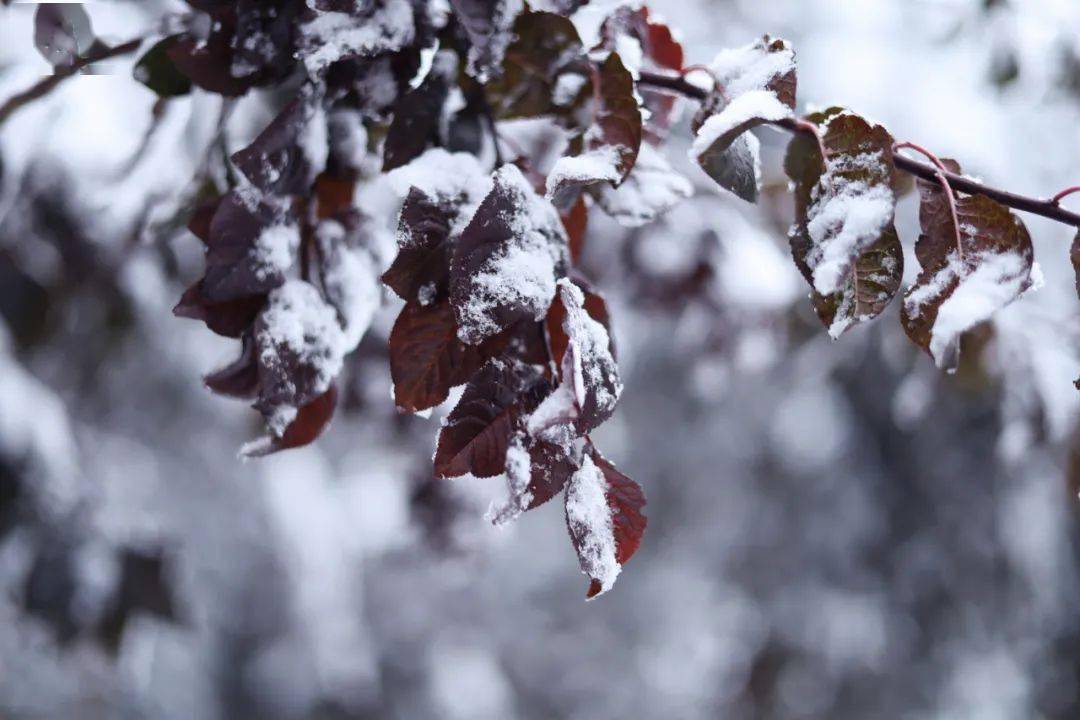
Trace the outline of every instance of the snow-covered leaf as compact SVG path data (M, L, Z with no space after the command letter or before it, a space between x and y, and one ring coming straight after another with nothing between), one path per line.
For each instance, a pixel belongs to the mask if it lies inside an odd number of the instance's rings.
M760 181L759 142L748 131L762 124L790 117L795 106L796 82L794 53L786 42L765 37L749 46L721 52L714 61L711 70L717 82L717 86L704 102L693 123L695 135L689 154L718 185L747 201L756 203Z
M961 334L992 318L993 314L1016 299L1032 286L1033 249L1027 228L1008 208L982 195L963 196L956 200L956 211L959 224L959 242L944 190L939 185L919 179L921 233L915 248L921 271L914 285L905 293L901 318L908 336L933 357L938 367L952 371L958 366ZM951 172L960 173L960 167L947 159L944 164Z
M535 508L549 501L563 489L577 468L575 461L562 447L548 442L528 440L524 435L519 434L513 438L507 450L505 473L507 481L507 498L501 503L495 504L489 509L488 517L495 525L502 525L515 519L522 513Z
M494 174L494 188L480 206L458 241L454 251L450 275L450 295L459 327L459 335L464 342L475 344L504 330L521 319L539 320L544 317L555 293L557 279L565 273L568 260L567 236L558 213L551 204L537 194L519 170L514 165L505 165Z
M583 572L591 579L587 597L594 598L612 588L623 566L637 550L646 527L647 519L642 512L645 504L645 497L639 485L619 471L593 448L582 460L580 468L573 475L567 487L565 499L567 526Z
M829 157L823 165L817 141L805 132L792 138L785 160L785 170L795 185L796 220L789 233L793 259L812 289L811 298L818 315L834 338L861 322L878 317L898 291L903 272L902 250L893 222L895 200L892 189L895 172L891 158L892 138L882 126L872 126L861 117L835 107L809 116L808 121L818 125Z
M413 5L409 0L377 0L373 2L343 4L315 9L308 20L301 26L298 53L311 76L321 73L334 63L343 59L374 57L382 53L400 50L414 41L416 34Z
M322 111L308 98L298 97L286 105L274 120L259 134L251 144L232 155L232 162L256 188L267 194L282 195L306 193L318 174L324 169L328 151L326 121Z

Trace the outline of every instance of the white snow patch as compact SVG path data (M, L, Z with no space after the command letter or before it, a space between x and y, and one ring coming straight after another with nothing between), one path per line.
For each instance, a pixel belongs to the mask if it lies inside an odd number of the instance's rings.
M693 194L693 187L689 180L674 171L664 156L648 143L643 143L634 167L627 179L617 188L606 186L601 187L599 201L604 210L622 225L628 227L638 227L652 221L680 202Z
M292 266L299 244L300 238L299 229L296 224L280 224L267 227L260 234L255 243L256 275L261 281L274 274L284 273Z
M752 90L736 97L719 112L707 118L698 131L694 139L689 152L690 158L696 161L722 137L741 125L755 119L770 121L777 121L791 116L793 111L780 101L774 92L766 90Z
M758 41L739 48L722 50L714 59L710 67L712 72L729 97L734 98L744 93L765 88L770 81L795 69L795 57L793 49L785 43L784 49L778 52L769 52L762 41Z
M567 489L565 506L568 525L577 542L578 555L583 572L600 583L601 589L597 596L611 589L622 568L616 559L616 546L611 509L606 498L608 483L604 475L589 455L585 455L580 468L571 478Z
M618 148L612 145L604 145L575 156L566 156L559 159L550 172L547 179L547 199L552 199L559 190L568 185L582 185L602 181L618 182L621 176L618 166L620 158Z
M407 0L385 0L378 9L368 15L354 16L348 13L332 12L322 12L301 28L302 44L301 56L310 75L315 75L337 60L351 56L370 56L381 52L398 50L412 42L415 33L412 4Z

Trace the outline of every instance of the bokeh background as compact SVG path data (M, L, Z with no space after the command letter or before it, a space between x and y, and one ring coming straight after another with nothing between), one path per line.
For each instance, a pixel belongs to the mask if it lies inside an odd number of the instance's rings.
M589 604L558 501L497 530L483 519L488 503L503 491L500 481L433 482L429 464L439 420L399 416L392 405L384 342L397 308L390 299L347 368L343 411L315 446L244 464L235 451L259 432L257 413L204 391L199 377L231 357L232 344L169 312L180 291L200 273L201 249L179 216L222 114L220 98L198 93L156 108L153 94L131 80L129 57L77 78L0 126L0 716L13 719L690 718L1055 718L1080 718L1080 508L1071 451L1076 442L1080 333L1067 227L1026 217L1047 284L966 337L961 371L944 377L905 340L895 304L879 321L832 342L813 316L783 237L792 212L780 163L787 136L763 130L765 194L758 208L724 195L685 160L687 117L666 152L696 185L697 195L661 221L629 233L593 212L584 267L609 298L626 389L617 414L595 437L603 452L647 489L649 525L644 544L610 593ZM998 185L1040 197L1080 181L1080 5L1071 0L665 0L653 9L678 29L692 63L768 32L796 45L803 107L845 104ZM32 3L0 8L0 102L49 71L32 46ZM145 34L181 2L88 2L98 34L116 40ZM267 123L279 98L254 92L229 109L222 144L237 150ZM901 202L899 226L913 277L916 206L911 196Z

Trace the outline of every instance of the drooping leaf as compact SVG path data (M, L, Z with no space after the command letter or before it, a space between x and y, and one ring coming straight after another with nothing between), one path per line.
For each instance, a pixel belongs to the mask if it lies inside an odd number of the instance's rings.
M623 566L638 549L648 521L642 511L645 504L644 493L638 484L620 472L592 448L568 483L566 494L566 517L569 532L583 572L591 579L587 597L591 599L611 589Z
M253 185L265 193L277 195L304 194L308 192L318 173L322 172L326 162L327 142L326 119L310 99L298 97L286 105L276 118L260 133L250 145L234 153L231 158L233 163Z
M468 52L467 73L482 83L492 78L500 67L505 53L513 38L511 29L518 14L523 10L524 4L521 0L449 0L460 24L467 34L470 44Z
M254 339L252 332L246 332L242 338L241 354L235 361L203 377L205 385L214 392L225 396L243 399L252 399L258 394L258 360L256 356Z
M34 21L34 42L37 49L49 64L55 67L71 66L89 49L94 40L90 20L81 3L41 3L36 9Z
M450 296L459 328L459 337L467 343L475 344L504 330L519 321L543 319L555 293L555 283L565 272L568 259L567 236L559 216L551 204L536 194L530 184L514 165L505 165L495 173L493 189L481 204L462 234L454 250L450 276Z
M717 86L702 105L693 122L695 138L689 154L715 182L748 202L756 202L760 180L759 144L756 137L748 133L753 127L791 117L796 100L795 54L785 41L766 37L748 46L720 52L710 69L716 78Z
M921 233L915 248L921 271L914 285L905 293L901 318L908 336L933 357L938 367L952 371L957 367L962 334L988 319L1032 286L1033 250L1027 228L1008 208L980 194L956 198L956 211L959 224L959 242L944 190L939 185L919 179ZM947 159L944 163L951 172L960 173L959 165Z
M600 30L601 40L600 46L609 50L617 50L620 37L627 37L637 42L641 49L641 70L679 74L684 66L684 52L682 46L674 37L670 28L665 24L650 17L649 9L645 6L635 9L621 5L603 23ZM674 117L674 110L677 100L674 95L642 87L640 91L644 106L649 112L645 127L647 134L654 143L663 138Z
M545 327L552 359L556 366L561 367L566 350L570 342L565 326L568 313L561 291L553 301L545 321ZM614 340L610 333L610 317L606 302L602 296L581 279L574 283L582 295L582 308L592 320L602 325L608 335L609 343L608 348L613 358L615 354Z
M178 317L203 321L212 332L227 337L239 337L253 322L265 303L265 293L257 293L247 296L221 302L208 301L203 290L203 281L201 280L186 290L177 305L173 309L173 314Z
M168 50L181 36L173 35L163 39L155 44L140 58L134 69L134 78L162 98L170 98L189 94L192 87L192 81L180 71L168 54Z
M604 184L593 186L592 191L599 205L622 225L626 227L638 227L651 222L694 193L693 187L689 180L674 170L660 152L647 143L642 145L634 168L621 185L614 187Z
M469 473L478 477L491 477L504 472L508 447L512 438L520 432L522 421L548 391L549 386L534 366L508 360L492 359L469 382L458 404L448 416L440 433L434 460L435 473L441 477L455 477Z
M585 51L576 29L568 17L546 12L525 12L518 16L513 28L514 39L507 50L500 76L485 84L484 91L494 116L499 119L529 118L549 115L568 116L590 96L591 85L585 64Z
M385 140L383 169L384 173L404 165L420 155L430 144L439 143L445 104L450 88L455 83L457 72L457 57L453 52L444 50L435 53L429 73L418 87L400 97L394 109L394 115Z
M873 319L883 311L898 291L903 272L903 253L893 222L895 203L892 187L895 171L891 158L892 138L882 126L873 126L858 116L835 107L807 118L819 127L829 159L823 164L817 141L807 133L800 133L791 140L785 160L785 169L795 184L796 220L789 233L793 257L798 268L813 289L811 297L816 311L834 339L858 323Z
M599 84L592 122L582 138L580 153L560 158L550 172L547 181L547 196L558 208L569 208L576 199L582 187L604 182L617 186L625 179L632 169L637 158L642 140L642 117L634 92L634 80L617 53L613 52L598 66L594 81Z
M506 335L498 335L476 345L466 345L457 337L457 325L450 302L446 298L426 305L414 300L407 303L396 320L389 339L390 367L396 405L399 409L409 412L418 412L435 406L445 401L451 388L466 383L490 358L495 356L506 342Z

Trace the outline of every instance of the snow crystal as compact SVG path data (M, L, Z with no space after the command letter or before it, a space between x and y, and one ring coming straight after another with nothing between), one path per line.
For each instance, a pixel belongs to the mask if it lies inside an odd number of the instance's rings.
M269 294L266 309L262 312L256 333L260 365L270 368L278 364L282 353L289 353L313 373L312 395L318 395L325 391L341 369L346 348L345 335L338 323L334 309L324 301L314 286L302 280L292 279ZM267 422L273 432L279 437L295 417L297 409L291 406L281 406L274 409Z
M599 201L604 210L611 215L622 225L628 227L638 227L650 222L693 193L693 187L689 180L674 171L661 153L648 143L643 143L634 167L627 179L618 187L601 186Z
M721 112L709 116L699 129L695 137L689 152L690 158L696 161L723 136L731 132L743 124L755 119L770 121L777 121L791 116L792 111L780 101L774 92L766 90L751 90L735 97Z
M616 544L611 510L606 497L608 483L603 473L595 464L590 456L585 455L579 468L571 478L567 489L565 506L568 525L575 539L580 562L583 572L600 583L600 595L612 588L622 568L616 559Z
M853 158L830 159L828 170L815 188L808 216L807 230L813 244L806 260L813 272L814 287L818 292L827 295L841 290L854 258L863 250L878 239L893 217L895 200L891 189L884 183L872 184L862 181L850 180L836 173L849 170L856 164L860 167L870 167L881 162L880 153L870 153Z
M710 67L711 71L728 96L733 98L748 92L762 89L776 77L792 71L795 67L794 51L785 42L784 49L778 52L769 52L766 46L760 40L740 48L722 50L714 59Z
M955 290L941 305L934 323L929 350L940 368L954 363L957 340L962 333L989 319L994 313L1009 304L1028 288L1029 282L1029 261L1018 252L984 253L978 259L975 269L963 277Z
M309 74L315 75L337 60L351 56L368 56L387 51L396 51L412 42L415 33L412 5L408 0L385 0L370 16L356 17L350 14L337 12L322 12L302 27L304 49L301 53Z
M256 277L260 280L264 280L272 275L284 273L292 266L300 241L299 227L295 224L281 224L270 226L262 230L255 243Z

